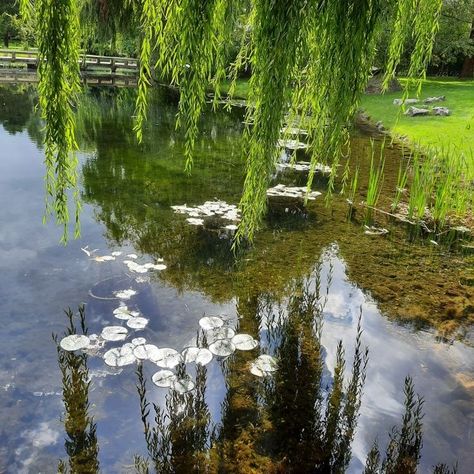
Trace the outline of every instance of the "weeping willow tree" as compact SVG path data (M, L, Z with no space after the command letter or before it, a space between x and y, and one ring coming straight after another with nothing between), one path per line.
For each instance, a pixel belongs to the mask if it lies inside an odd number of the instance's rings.
M317 162L325 157L335 171L347 136L347 128L358 106L360 97L368 80L374 54L377 31L382 23L387 0L127 0L122 6L140 25L140 73L135 119L135 131L140 142L148 108L148 95L153 70L166 77L181 90L177 123L184 131L186 139L185 154L187 172L192 168L194 143L198 134L198 124L208 88L213 87L218 97L220 81L227 77L236 78L240 68L249 67L252 72L250 83L250 100L254 106L249 109L243 147L247 162L245 183L241 200L242 219L236 239L252 239L266 211L266 190L277 159L277 140L286 114L294 121L303 119L310 136L312 169L307 180L310 187ZM80 40L80 7L85 0L33 0L21 0L23 13L35 11L38 21L39 50L42 61L40 69L40 100L46 127L47 192L53 205L47 208L68 231L67 191L76 187L74 123L74 109L79 73L77 62ZM394 76L401 55L408 38L414 46L408 75L420 85L430 57L442 0L390 0L396 10L385 80L386 86ZM228 67L228 46L237 27L243 30L241 48L234 62ZM102 7L108 3L118 4L109 0L99 0ZM335 175L333 171L330 183L332 188Z

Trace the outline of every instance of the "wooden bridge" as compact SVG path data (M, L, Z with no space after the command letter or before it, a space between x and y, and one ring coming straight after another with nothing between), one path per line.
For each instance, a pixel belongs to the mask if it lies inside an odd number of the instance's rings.
M137 77L130 74L105 74L89 73L86 71L82 71L81 75L82 83L91 86L102 86L125 87L137 87ZM38 84L39 78L35 71L28 71L24 69L0 69L0 84Z
M134 58L106 56L90 55L85 54L80 56L80 67L82 71L103 70L108 70L112 73L116 73L118 69L130 72L138 73L139 67L138 60ZM38 65L38 51L34 49L26 51L13 50L9 49L0 49L0 65L7 67L19 64L24 64L30 69L36 69Z

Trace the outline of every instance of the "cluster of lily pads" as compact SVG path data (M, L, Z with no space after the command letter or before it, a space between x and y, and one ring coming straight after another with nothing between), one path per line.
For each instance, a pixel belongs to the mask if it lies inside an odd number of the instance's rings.
M222 228L233 231L237 229L237 224L240 220L240 212L237 206L230 204L220 200L214 201L207 201L203 204L195 207L184 205L176 205L170 207L177 213L184 214L189 216L186 220L189 224L194 225L201 226L205 224L205 220L209 218L215 218L222 219L223 223Z
M301 142L297 140L291 139L279 139L278 142L278 147L281 148L294 151L294 150L307 149L310 147L307 143Z
M131 272L136 273L146 273L151 270L161 271L167 268L162 259L157 259L157 263L148 262L143 264L140 264L135 261L139 258L136 254L130 253L125 256L129 258L123 260L123 262L128 268ZM90 250L87 245L86 247L80 249L94 261L101 263L108 261L114 261L124 253L116 250L109 255L95 255L98 249Z
M156 263L149 262L142 264L137 263L138 255L134 253L130 253L126 255L127 259L124 259L123 263L127 266L130 271L136 273L146 273L151 270L166 270L166 266L163 262L163 258L159 258ZM123 254L123 252L116 251L111 253L110 255L95 255L98 249L90 250L88 245L80 249L89 257L96 262L102 263L103 262L109 262L115 260Z
M312 191L308 193L306 187L295 187L287 186L283 184L279 184L267 190L267 197L284 197L296 199L303 199L314 200L322 194L317 191Z
M291 169L297 171L309 172L311 168L311 163L307 161L298 161L293 163L291 162L287 163L281 162L277 164L277 168L282 170L287 169ZM321 163L317 163L314 168L316 172L323 174L330 174L332 170L330 166L325 165Z
M284 135L303 136L309 135L307 130L296 127L295 126L285 125L285 126L281 128L280 132Z
M206 316L200 319L199 323L203 336L201 345L191 346L186 347L180 352L172 348L159 348L142 337L137 337L119 347L107 350L103 355L104 362L111 367L118 368L147 360L160 368L152 377L153 383L159 387L170 388L180 393L185 393L194 389L195 384L190 375L181 371L172 371L180 365L193 363L204 366L211 362L214 356L225 358L233 354L236 350L249 351L258 347L259 343L249 334L236 334L233 328L225 326L222 318L215 316ZM72 334L65 337L60 341L60 347L66 351L84 351L92 355L98 355L107 342L125 341L129 333L128 329L122 326L108 326L103 328L101 334L83 335ZM119 319L125 320L130 329L143 329L148 321L140 316L139 312L130 310L123 302L112 313ZM261 355L251 363L249 368L251 373L259 377L265 377L277 370L277 363L275 358L269 355ZM143 326L137 322L142 321Z

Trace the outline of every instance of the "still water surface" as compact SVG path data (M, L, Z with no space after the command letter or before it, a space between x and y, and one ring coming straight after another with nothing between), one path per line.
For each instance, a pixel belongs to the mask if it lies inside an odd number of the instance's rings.
M459 473L470 473L474 464L474 356L469 327L461 340L442 340L425 324L409 324L412 308L418 321L427 311L440 311L438 296L450 291L464 310L473 304L472 288L459 288L457 271L473 261L422 243L410 243L396 229L384 238L365 235L360 223L348 223L342 202L328 210L321 201L311 205L307 219L272 213L253 248L234 260L226 237L189 225L169 207L182 204L196 205L215 198L237 205L243 179L239 140L242 128L242 110L204 115L192 177L183 174L182 136L174 130L175 106L161 99L154 105L143 146L137 146L130 130L134 99L130 91L91 91L84 99L79 115L81 194L84 203L81 238L64 246L58 243L60 231L53 224L41 225L44 202L41 125L34 110L34 91L22 88L0 88L3 106L0 115L0 314L2 323L0 361L0 472L57 472L58 460L73 457L74 448L65 446L63 387L57 352L51 333L62 334L69 323L62 310L85 303L88 332L99 333L105 325L121 324L111 313L118 303L112 292L132 286L138 293L128 302L151 320L146 329L132 333L160 346L180 350L194 339L202 315L225 315L226 324L260 339L262 350L289 358L292 350L284 349L285 334L271 335L290 313L296 287L325 303L322 312L323 395L333 382L338 340L344 341L347 372L350 376L359 314L362 307L362 344L369 347L369 360L349 472L361 472L366 456L376 437L383 453L392 427L400 422L404 408L403 381L410 374L417 392L424 397L423 444L420 472L428 472L438 462L459 463ZM301 369L298 377L283 368L272 389L248 372L248 361L258 355L259 348L252 355L239 352L226 361L214 359L207 367L204 402L224 441L234 443L219 466L225 471L236 470L241 456L254 459L256 472L267 472L271 440L290 441L292 431L301 432L307 424L308 412L298 412L299 395L315 389L308 373ZM134 455L147 456L134 365L115 370L107 367L100 357L89 357L89 414L96 424L97 461L102 472L134 472ZM167 268L137 282L123 264L123 257L101 263L91 260L80 248L87 246L101 255L137 253L140 262L163 258ZM144 364L148 400L164 405L167 391L151 384L152 364ZM291 426L272 418L279 405L292 415ZM353 154L362 154L368 145L367 137L353 137ZM301 176L275 176L275 182L302 183ZM269 422L274 435L255 442ZM324 178L315 183L324 193ZM284 458L284 449L274 456Z

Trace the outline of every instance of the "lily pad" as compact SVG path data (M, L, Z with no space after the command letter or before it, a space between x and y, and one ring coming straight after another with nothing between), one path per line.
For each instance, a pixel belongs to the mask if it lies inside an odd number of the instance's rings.
M206 332L206 339L208 343L209 344L214 342L218 340L227 339L231 339L235 336L235 332L232 328L226 327L219 327L217 328L211 329L207 331Z
M152 263L146 263L142 265L139 264L131 260L125 260L124 263L126 264L130 271L137 273L142 273L140 274L146 273L150 270L155 270L159 271L164 270L168 267L165 264L161 263L156 264Z
M214 354L218 356L225 357L229 356L236 350L235 346L231 341L227 339L218 340L209 345L209 350Z
M130 299L133 296L137 294L137 293L135 290L131 289L125 289L127 290L122 290L114 292L115 296L118 298L126 300Z
M230 225L226 225L224 228L228 230L235 231L238 229L238 226L234 224L228 224Z
M232 343L235 345L236 349L246 351L255 349L258 345L258 341L254 339L251 335L247 334L236 334L232 339Z
M172 371L168 370L159 370L159 371L155 373L152 377L152 379L153 383L159 387L168 388L166 387L171 387L173 383L177 380L177 376Z
M137 346L141 345L145 345L146 343L146 339L142 337L138 337L131 340L131 344L136 347Z
M124 264L127 266L130 271L137 273L147 273L148 271L149 270L145 267L131 260L124 260Z
M129 344L122 347L116 348L111 349L104 354L104 360L106 364L112 367L120 367L132 364L137 360L133 353L132 349Z
M264 355L259 356L256 360L251 363L250 368L250 372L256 376L263 377L269 375L277 370L278 368L277 360L273 357L269 355Z
M164 270L168 267L165 264L161 263L155 264L151 263L147 263L143 265L143 266L148 269L160 271L163 270Z
M108 326L103 328L101 335L102 338L107 341L119 341L124 340L127 336L128 332L127 328L120 326Z
M115 251L110 254L115 257L122 255L122 252L120 251Z
M131 318L137 317L141 314L137 311L130 311L127 306L123 305L122 305L112 311L114 315L117 319L126 320L127 320Z
M93 260L97 262L102 262L111 261L115 260L115 257L111 255L110 256L106 255L107 256L99 256L93 257Z
M137 359L142 360L152 360L152 361L160 355L159 350L157 346L152 344L147 344L141 345L141 344L135 346L133 350L134 355Z
M132 329L139 330L144 329L147 325L149 321L147 318L139 317L133 317L129 319L128 319L126 323L128 327Z
M192 217L188 218L186 220L189 224L199 226L204 224L204 220L200 218Z
M309 200L314 200L322 194L317 191L312 191L307 193L307 187L293 187L287 186L283 184L279 184L271 188L267 189L266 193L268 197L273 197L277 196L300 200L308 199Z
M213 329L223 326L224 322L221 318L212 316L210 317L204 317L199 320L199 324L203 330L207 331Z
M151 360L160 367L166 368L170 369L175 367L182 361L182 357L176 350L169 348L163 348L158 350Z
M254 375L258 377L264 377L270 373L264 372L253 362L250 364L250 372Z
M74 351L84 349L88 347L90 343L90 338L85 335L78 335L75 334L64 337L60 342L60 346L63 350L68 351Z
M195 362L195 363L203 366L208 364L212 360L213 356L211 352L207 348L192 347L188 347L182 351L182 356L185 363L190 363Z
M188 392L194 389L195 385L195 384L189 375L185 375L184 377L177 379L176 380L172 382L171 387L172 389L181 394L187 393Z
M136 254L132 253L131 254L127 254L127 257L133 259L137 259L138 257Z

